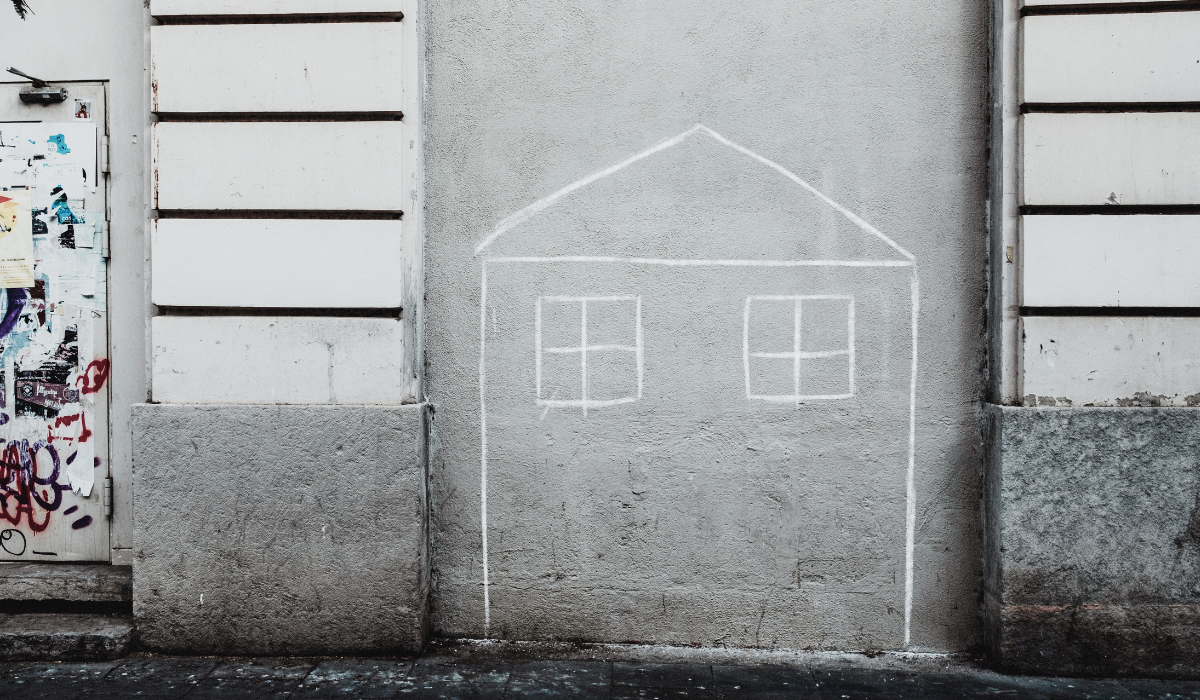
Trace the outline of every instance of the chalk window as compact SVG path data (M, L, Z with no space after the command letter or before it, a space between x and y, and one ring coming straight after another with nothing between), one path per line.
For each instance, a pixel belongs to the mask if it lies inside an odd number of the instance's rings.
M636 296L577 297L545 296L537 298L535 312L536 380L537 405L552 407L579 407L585 416L590 409L633 402L642 398L643 350L641 319L641 298Z
M743 358L747 398L752 401L779 403L798 403L809 400L851 398L854 394L854 298L849 296L816 295L812 296L752 296L745 299L743 339Z

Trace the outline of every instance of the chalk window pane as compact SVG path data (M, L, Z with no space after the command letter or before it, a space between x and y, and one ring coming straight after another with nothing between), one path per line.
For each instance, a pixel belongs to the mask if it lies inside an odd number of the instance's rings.
M582 302L578 299L566 301L557 300L552 298L544 298L540 300L541 314L541 342L543 348L580 347L582 335Z
M805 352L846 351L849 345L848 326L850 299L802 299L801 304L801 350Z
M596 402L604 402L622 400L632 401L638 398L637 375L637 358L634 352L620 350L590 351L587 358L588 400Z
M581 353L577 351L564 353L543 352L541 362L541 379L539 399L554 401L578 401L582 399L582 376Z
M795 385L794 362L792 358L775 358L749 357L751 394L757 397L775 397L781 399L792 399L795 395Z
M619 300L588 300L587 305L587 339L589 347L602 346L620 346L632 349L636 344L637 312L636 299L621 299Z
M850 393L849 355L838 355L830 357L802 359L800 365L800 392L802 396L843 396Z
M791 297L779 299L751 299L748 329L748 341L751 352L792 352L794 348L794 337L796 300Z

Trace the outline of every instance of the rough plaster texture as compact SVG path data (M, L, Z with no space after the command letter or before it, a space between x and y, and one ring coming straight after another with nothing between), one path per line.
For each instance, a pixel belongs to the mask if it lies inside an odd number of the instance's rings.
M1063 674L1200 675L1200 503L1200 460L1194 448L1200 438L1200 408L1025 408L988 406L990 444L985 483L985 606L989 647L994 660L1009 671Z
M151 651L202 653L295 654L412 652L423 645L427 625L426 488L426 406L230 406L139 405L135 411L135 495L134 610L140 644Z
M834 255L868 260L888 254L838 213L747 159L700 140L665 151L565 198L477 255L474 249L506 215L700 122L792 171L899 242L920 264L922 329L917 399L912 649L958 650L978 641L980 437L976 414L981 381L984 226L986 7L968 2L865 2L844 6L753 0L723 14L689 3L434 2L426 3L427 391L437 412L431 437L435 630L445 635L861 649L903 647L904 519L910 341L908 272L729 275L698 271L489 263L489 303L480 317L483 259L506 255L593 255L786 260ZM861 299L862 391L849 401L767 406L750 403L741 385L741 310L748 294L846 293ZM535 405L533 307L539 295L642 295L646 391L640 402L588 412ZM491 465L488 495L491 626L485 626L481 516L480 332L499 354L487 370ZM610 368L595 375L600 380L621 376Z

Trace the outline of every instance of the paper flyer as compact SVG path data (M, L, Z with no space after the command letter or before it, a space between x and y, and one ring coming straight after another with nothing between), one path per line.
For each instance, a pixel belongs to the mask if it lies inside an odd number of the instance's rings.
M23 189L0 191L0 287L9 288L26 288L34 286L34 259L33 252L31 191Z

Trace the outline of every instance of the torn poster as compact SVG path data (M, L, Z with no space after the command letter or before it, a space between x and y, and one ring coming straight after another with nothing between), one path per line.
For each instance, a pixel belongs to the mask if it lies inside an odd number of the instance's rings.
M23 183L13 180L13 173L19 173L36 165L48 165L73 164L81 170L88 191L96 193L98 184L97 129L94 123L80 121L61 123L0 123L0 188L10 187Z
M0 286L7 288L25 288L34 286L34 259L33 252L31 191L27 190L9 190L0 192Z
M104 341L106 278L101 246L96 241L104 220L103 198L97 195L96 125L90 122L0 124L0 206L10 200L25 228L0 236L0 363L0 447L34 455L47 479L86 498L94 492L96 472L103 464L96 445L97 420L104 421L109 364ZM21 259L23 279L16 280L6 265ZM28 240L20 255L8 252L8 245Z

